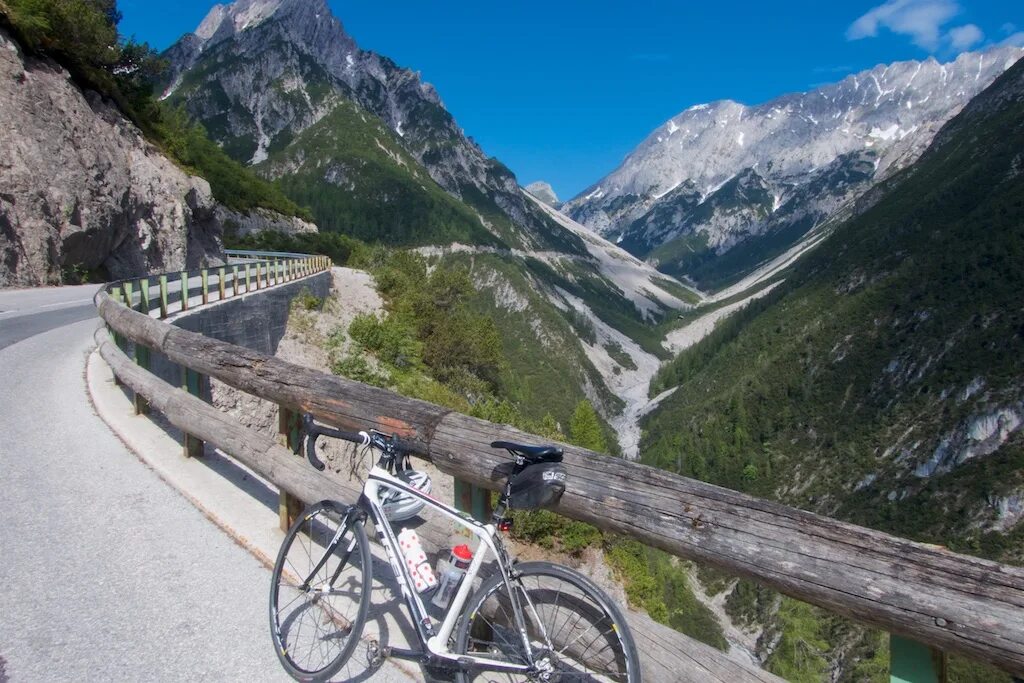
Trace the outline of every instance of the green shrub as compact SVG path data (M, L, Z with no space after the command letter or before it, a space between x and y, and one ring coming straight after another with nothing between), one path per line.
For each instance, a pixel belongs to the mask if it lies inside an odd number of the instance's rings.
M315 296L307 287L303 287L293 300L294 304L307 311L313 311L320 310L324 303L324 299L320 297Z
M638 542L621 538L608 538L605 545L606 559L624 584L630 605L644 608L651 618L723 651L729 648L721 627L714 614L698 600L691 589L685 568L674 558L663 552L644 546Z
M383 388L390 383L390 377L379 372L371 367L364 357L350 353L333 363L331 369L334 374L367 384Z
M380 321L375 315L367 313L356 316L350 324L349 329L350 337L376 356L379 360L396 368L405 368L417 365L422 352L422 346L415 338L412 328L391 316Z

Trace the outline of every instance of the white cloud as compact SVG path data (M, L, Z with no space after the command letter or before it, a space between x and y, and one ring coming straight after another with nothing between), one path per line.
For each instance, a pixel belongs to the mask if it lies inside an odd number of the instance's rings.
M1020 31L1009 36L1000 42L999 45L1004 46L1024 47L1024 31Z
M967 50L979 43L984 39L984 34L979 27L973 24L962 25L949 30L948 36L951 47L956 51L962 51Z
M924 49L934 51L940 47L942 35L942 27L960 12L960 5L954 0L889 0L883 4L872 9L855 21L848 29L846 35L849 40L854 40L877 36L880 29L884 28L894 33L910 36L913 42Z

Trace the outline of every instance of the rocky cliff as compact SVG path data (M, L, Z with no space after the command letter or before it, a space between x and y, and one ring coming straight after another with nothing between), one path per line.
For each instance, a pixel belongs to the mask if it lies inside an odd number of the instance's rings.
M216 207L207 181L186 174L144 140L140 132L113 105L77 87L66 71L51 61L25 55L8 33L0 33L0 286L28 286L56 284L85 271L98 271L113 278L191 267L218 260L222 252L220 223L215 216Z

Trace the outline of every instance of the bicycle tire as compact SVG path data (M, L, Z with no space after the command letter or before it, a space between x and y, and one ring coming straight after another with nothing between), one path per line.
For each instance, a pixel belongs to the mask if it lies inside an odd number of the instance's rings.
M327 680L340 670L348 660L361 637L370 601L372 570L369 544L362 520L348 521L334 552L313 576L309 587L304 588L301 582L312 574L348 513L350 508L331 501L323 501L306 509L289 530L280 549L272 574L269 607L271 634L277 655L285 671L297 681L318 682ZM303 635L311 642L304 646ZM331 581L337 571L337 581Z
M528 562L515 565L512 586L525 600L521 600L532 649L552 661L553 673L547 681L613 681L617 683L639 683L642 679L637 651L627 624L621 612L605 593L586 577L565 567L547 562ZM524 664L527 660L511 611L511 605L503 576L497 573L488 578L468 601L456 634L455 651L460 654L473 654ZM489 671L481 667L458 672L458 683L472 683L479 676L488 681L527 681L543 679L526 675Z

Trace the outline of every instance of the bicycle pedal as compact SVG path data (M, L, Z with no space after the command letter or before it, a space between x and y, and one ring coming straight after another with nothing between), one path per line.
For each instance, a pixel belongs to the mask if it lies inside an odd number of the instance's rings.
M367 658L368 664L371 669L380 666L390 653L390 648L381 648L379 641L375 640L370 640L367 645Z

